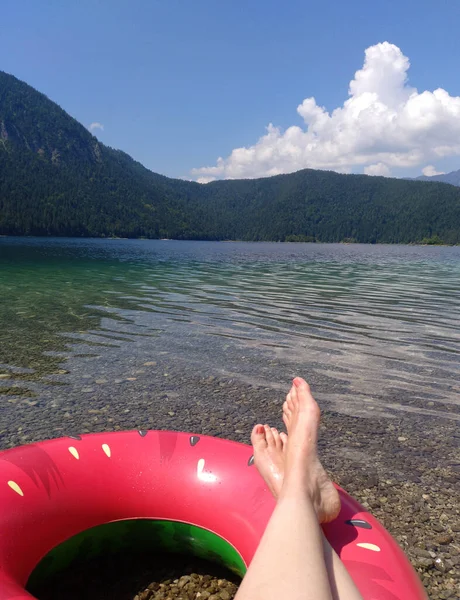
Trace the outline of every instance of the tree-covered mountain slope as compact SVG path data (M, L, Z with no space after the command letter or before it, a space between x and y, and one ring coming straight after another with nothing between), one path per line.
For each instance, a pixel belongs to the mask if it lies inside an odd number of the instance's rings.
M449 184L460 187L460 169L458 170L447 173L438 175L428 176L423 175L416 178L417 181L428 181L448 183Z
M327 242L351 239L361 242L411 243L435 236L449 243L460 243L460 190L450 185L311 170L261 179L216 181L206 185L161 176L150 171L124 153L103 145L84 127L44 95L10 75L0 72L0 234L25 235L160 237L188 239L299 240L310 239Z

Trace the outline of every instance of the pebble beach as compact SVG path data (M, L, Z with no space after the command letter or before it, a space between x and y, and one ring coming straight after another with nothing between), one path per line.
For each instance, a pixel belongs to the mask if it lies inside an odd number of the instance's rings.
M391 417L360 417L338 413L327 400L327 392L321 391L322 422L319 445L322 459L332 477L383 523L405 551L423 582L430 599L459 599L460 579L460 434L457 420L396 413ZM262 420L282 429L281 410L284 394L269 387L253 386L211 375L194 378L169 364L166 377L165 366L155 361L147 361L129 378L117 385L116 396L109 382L99 384L88 380L94 391L83 393L79 402L72 405L70 400L57 412L53 406L29 406L24 399L11 397L6 404L4 424L16 424L1 431L2 448L67 434L130 429L167 429L205 434L248 443L253 424ZM164 575L165 587L147 592L147 586L138 592L138 600L191 597L171 590L181 578L194 572L192 564L182 574L175 569L172 576ZM194 598L208 598L223 589L213 587L209 593L210 581L228 581L218 576L209 580L193 579ZM452 416L460 418L460 410L451 408ZM124 387L129 395L129 404L124 393L119 392Z

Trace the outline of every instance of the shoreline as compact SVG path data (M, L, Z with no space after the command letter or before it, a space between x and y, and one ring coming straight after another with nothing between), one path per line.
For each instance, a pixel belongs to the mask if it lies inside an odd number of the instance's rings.
M106 236L102 235L96 237L92 236L74 236L44 235L0 234L0 238L25 239L51 239L74 240L102 240L145 241L178 242L191 242L230 243L269 244L288 244L329 245L338 244L346 246L364 245L369 246L386 246L441 247L460 247L460 244L436 243L410 242L374 242L324 241L287 241L271 240L217 239L210 239L162 238L151 238L143 236L137 237Z

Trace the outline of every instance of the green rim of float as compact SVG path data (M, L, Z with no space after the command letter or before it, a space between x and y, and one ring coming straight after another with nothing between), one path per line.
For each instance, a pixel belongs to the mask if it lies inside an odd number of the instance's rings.
M141 551L163 551L171 553L192 555L222 565L241 577L246 573L246 567L240 554L232 545L215 533L187 523L166 520L144 519L134 519L113 522L100 525L84 531L70 538L51 550L40 562L31 574L26 587L31 593L49 579L73 565L79 564L101 556L114 555L124 552Z

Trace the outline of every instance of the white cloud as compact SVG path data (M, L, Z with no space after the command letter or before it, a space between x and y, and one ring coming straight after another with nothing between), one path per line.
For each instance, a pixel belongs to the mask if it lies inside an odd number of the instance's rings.
M388 166L381 162L380 163L372 164L364 167L364 173L368 175L375 176L382 176L389 177L391 176L391 172Z
M213 177L198 177L200 178L196 179L196 182L201 184L205 184L215 180L217 178Z
M448 156L460 155L460 97L451 96L443 89L419 92L407 84L407 72L411 63L396 45L385 42L368 48L365 52L364 66L355 75L349 86L349 97L342 105L330 112L318 105L313 97L307 98L297 107L297 111L304 121L304 126L293 125L284 131L272 124L268 125L266 132L253 146L234 149L227 158L219 158L215 165L192 170L192 176L197 180L224 178L251 178L289 172L305 168L329 169L341 172L365 172L369 174L390 174L390 168L412 168Z
M433 176L446 174L442 171L437 171L435 167L432 165L428 165L422 169L423 176L424 175L429 177Z
M98 122L94 122L90 124L88 128L90 131L94 131L96 129L104 130L104 125Z

